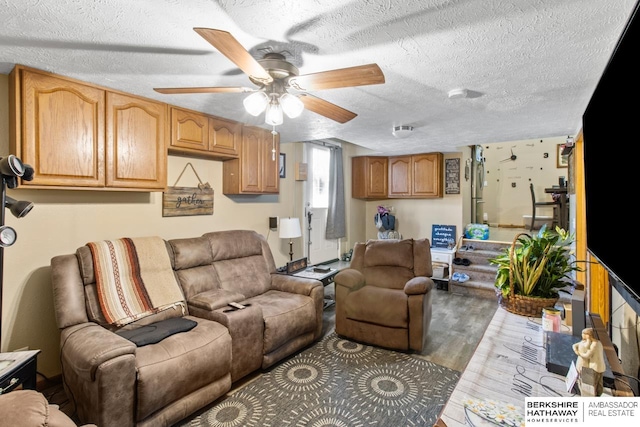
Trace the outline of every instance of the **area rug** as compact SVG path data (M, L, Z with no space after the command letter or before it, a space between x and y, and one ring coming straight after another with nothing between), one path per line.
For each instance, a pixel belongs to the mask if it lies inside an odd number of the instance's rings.
M334 332L313 346L265 371L253 381L175 426L184 427L218 426L223 427L258 427L303 426L307 427L424 426L432 426L459 379L460 373L408 354L360 344L340 338Z

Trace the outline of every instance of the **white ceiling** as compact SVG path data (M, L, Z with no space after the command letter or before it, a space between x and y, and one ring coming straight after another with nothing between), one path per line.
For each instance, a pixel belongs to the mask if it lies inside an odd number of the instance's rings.
M284 52L303 74L377 62L386 77L386 84L316 91L312 94L359 114L351 121L343 125L308 111L278 127L283 142L337 138L390 155L434 151L453 152L461 146L575 134L581 124L581 116L637 0L279 0L265 1L218 0L0 0L0 73L7 73L18 63L211 114L265 127L262 117L255 118L244 112L242 101L246 94L161 95L153 87L221 86L255 86L234 65L194 31L194 26L227 30L258 59L266 48ZM414 125L415 130L407 139L395 139L390 132L395 125ZM466 87L472 97L460 99L448 99L449 90Z

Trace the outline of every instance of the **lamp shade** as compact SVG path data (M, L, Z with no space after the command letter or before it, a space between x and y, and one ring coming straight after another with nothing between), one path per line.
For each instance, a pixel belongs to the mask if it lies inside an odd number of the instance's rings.
M5 200L5 207L9 208L12 214L17 218L21 218L25 216L30 212L34 205L31 201L19 201L12 198L6 195Z
M282 218L280 221L280 227L279 238L294 238L301 237L301 231L300 222L299 218Z
M265 115L265 123L269 125L274 126L281 125L283 122L283 112L282 107L277 100L273 100L267 107Z
M297 97L288 93L284 93L280 98L280 103L284 112L288 117L292 118L296 118L301 114L304 109L304 105L302 101Z
M244 106L247 112L253 116L257 116L262 113L269 102L269 98L267 94L261 91L252 94L246 97L243 101Z

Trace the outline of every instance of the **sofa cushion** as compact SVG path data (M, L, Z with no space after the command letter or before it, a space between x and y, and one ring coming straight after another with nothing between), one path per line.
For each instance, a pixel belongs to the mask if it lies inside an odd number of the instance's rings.
M407 300L408 296L402 291L371 286L365 286L358 290L350 293L346 297L344 303L344 311L348 319L391 327L404 328L408 328L408 309Z
M158 343L136 348L137 386L137 421L143 420L154 412L205 386L214 382L229 373L231 368L231 338L226 328L219 323L190 316L186 317L198 323L190 332L171 335Z
M264 340L263 353L267 354L294 338L306 333L315 331L316 325L316 313L313 299L308 296L272 290L247 300L243 303L259 304L262 309L264 322Z
M76 423L74 422L55 405L51 405L41 393L33 390L17 390L10 393L0 395L0 426L51 427L76 427Z
M364 257L364 267L377 266L390 266L401 267L413 270L413 239L406 239L401 241L391 240L372 240L367 242Z
M264 259L261 255L254 255L242 258L223 260L214 262L214 267L220 282L220 287L223 289L240 293L247 297L251 297L262 294L271 288L271 277Z
M209 265L193 267L181 270L177 270L175 273L179 283L184 292L185 298L188 302L195 295L206 291L220 288L220 283L217 274L213 265L209 264Z

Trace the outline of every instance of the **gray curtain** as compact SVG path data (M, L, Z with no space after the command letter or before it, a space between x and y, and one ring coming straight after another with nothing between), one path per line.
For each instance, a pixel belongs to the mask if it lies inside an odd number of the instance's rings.
M345 204L344 191L343 166L342 153L341 147L331 147L330 152L329 189L329 195L326 230L326 239L338 239L346 236Z

